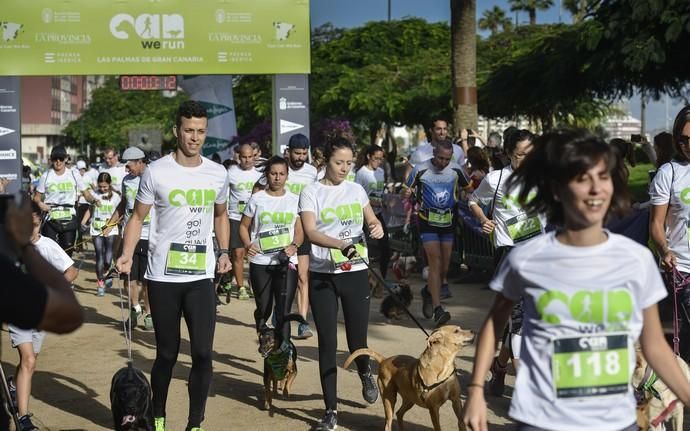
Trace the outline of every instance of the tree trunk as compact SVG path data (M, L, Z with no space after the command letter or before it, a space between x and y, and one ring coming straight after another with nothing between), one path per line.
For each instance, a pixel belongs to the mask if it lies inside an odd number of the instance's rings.
M397 142L396 142L392 132L393 125L387 122L386 126L386 130L383 148L386 150L387 160L389 166L388 179L389 181L396 182L398 181L396 169L396 161L398 157L397 146Z
M459 131L463 128L469 128L474 130L478 128L477 93L476 82L476 0L451 0L451 33L453 100L453 109L454 113L453 124L455 133L459 135Z
M530 25L536 25L536 9L529 9L529 15Z

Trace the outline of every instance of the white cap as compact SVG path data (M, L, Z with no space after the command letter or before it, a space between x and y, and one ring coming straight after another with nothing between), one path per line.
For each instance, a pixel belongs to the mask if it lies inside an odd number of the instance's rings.
M122 161L138 160L146 158L145 154L140 148L136 147L128 147L124 152L122 156Z
M86 169L87 167L86 162L82 160L78 160L76 164L77 169Z

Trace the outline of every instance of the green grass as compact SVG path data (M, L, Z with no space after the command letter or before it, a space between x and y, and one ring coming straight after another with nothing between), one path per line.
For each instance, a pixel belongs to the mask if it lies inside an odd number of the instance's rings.
M639 164L634 167L628 166L629 172L628 187L633 201L644 202L649 199L648 192L648 188L649 180L648 171L654 168L653 164L646 163L644 164Z

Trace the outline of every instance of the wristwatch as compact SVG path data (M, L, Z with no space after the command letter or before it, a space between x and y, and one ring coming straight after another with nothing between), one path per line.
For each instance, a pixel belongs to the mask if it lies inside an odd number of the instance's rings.
M229 254L229 250L227 249L219 249L218 251L218 255L219 257L224 254L230 255Z

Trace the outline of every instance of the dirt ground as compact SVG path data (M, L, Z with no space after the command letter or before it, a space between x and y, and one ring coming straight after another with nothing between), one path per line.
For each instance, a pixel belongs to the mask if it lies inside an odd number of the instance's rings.
M48 335L37 364L30 407L41 430L97 431L113 429L109 397L110 383L113 373L126 364L127 350L122 328L117 281L104 297L97 297L92 255L87 252L83 261L77 256L74 260L82 264L75 290L86 314L85 324L76 332L66 336ZM299 355L299 373L293 388L294 394L289 400L277 397L272 415L263 410L262 361L258 354L253 319L254 302L233 299L230 304L219 306L214 346L214 373L206 410L206 419L202 425L207 431L247 429L256 430L307 430L322 416L324 407L318 378L317 339L295 340ZM385 424L381 400L370 406L362 400L360 383L355 371L338 369L339 429L361 431L382 429ZM389 323L378 311L381 299L372 299L368 345L384 355L402 354L419 355L425 346L425 335L408 319ZM486 283L464 284L451 283L453 297L445 303L452 316L451 323L478 330L493 295L482 287ZM183 338L177 364L174 371L167 404L167 430L184 430L188 411L187 378L191 365L188 338L183 324ZM135 365L149 375L155 354L154 332L139 328L134 331L132 351ZM490 398L490 430L506 431L514 429L506 414L510 400L507 396L502 398ZM405 416L408 431L432 430L431 422L427 411L415 406ZM19 358L10 346L8 333L2 332L2 365L6 373L11 374ZM463 387L468 381L474 345L462 350L456 361ZM440 409L443 429L450 430L459 427L449 402ZM420 279L411 279L415 298L411 309L416 316L421 316ZM344 331L338 334L338 360L341 365L348 355ZM508 377L508 393L512 388L513 378ZM431 328L431 322L422 318L422 323Z

